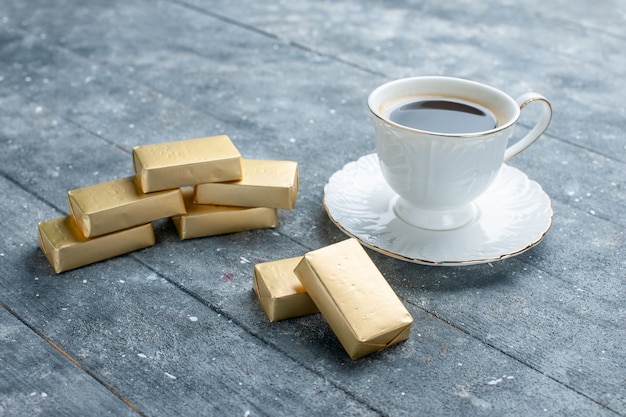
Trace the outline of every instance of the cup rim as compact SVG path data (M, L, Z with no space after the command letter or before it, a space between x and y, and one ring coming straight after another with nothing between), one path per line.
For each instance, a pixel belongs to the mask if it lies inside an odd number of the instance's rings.
M372 115L384 123L405 131L421 133L439 137L454 138L477 138L490 135L507 129L514 125L519 119L521 111L519 106L515 100L510 96L502 91L486 84L462 78L443 76L416 76L392 80L378 86L369 94L367 102L368 108ZM424 130L410 127L392 121L388 118L383 116L375 107L374 99L383 89L387 89L398 84L409 83L416 81L430 81L458 83L482 89L499 96L512 103L515 110L513 117L508 118L505 123L492 129L478 132L458 133L447 133ZM491 108L470 99L465 99L466 102L477 104L490 110Z

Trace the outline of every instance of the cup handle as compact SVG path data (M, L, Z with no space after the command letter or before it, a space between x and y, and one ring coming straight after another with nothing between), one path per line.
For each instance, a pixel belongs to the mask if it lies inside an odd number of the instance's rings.
M539 101L542 106L542 111L538 121L532 130L517 142L507 148L505 152L504 159L505 162L513 158L537 140L544 132L550 123L552 116L552 110L549 101L541 95L537 93L532 92L520 96L516 101L522 111L528 104L534 101Z

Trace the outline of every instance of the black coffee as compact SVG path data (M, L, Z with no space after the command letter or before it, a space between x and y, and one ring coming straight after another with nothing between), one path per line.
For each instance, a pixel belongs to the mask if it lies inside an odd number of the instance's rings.
M478 108L459 102L437 99L425 99L406 103L393 110L389 117L391 121L404 126L425 131L448 134L476 133L490 130L496 127L496 120L489 114Z

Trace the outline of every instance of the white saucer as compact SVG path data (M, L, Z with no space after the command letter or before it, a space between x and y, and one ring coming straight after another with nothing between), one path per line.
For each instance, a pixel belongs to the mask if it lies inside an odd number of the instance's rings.
M387 255L410 262L432 265L465 265L492 262L520 254L540 242L551 226L553 213L550 198L537 183L529 179L522 171L504 164L494 182L486 192L475 201L478 211L476 218L466 225L455 230L437 231L418 228L403 221L395 215L392 205L396 196L382 176L376 154L369 154L349 163L331 176L324 189L324 205L332 221L347 234L358 239L363 245Z

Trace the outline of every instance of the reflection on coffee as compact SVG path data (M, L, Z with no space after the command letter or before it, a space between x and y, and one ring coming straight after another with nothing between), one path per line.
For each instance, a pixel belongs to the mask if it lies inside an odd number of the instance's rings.
M459 102L440 99L426 99L409 102L398 107L391 111L389 117L391 121L404 126L424 131L448 134L458 134L484 132L497 127L495 118L480 108Z

